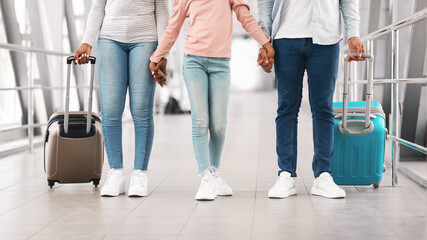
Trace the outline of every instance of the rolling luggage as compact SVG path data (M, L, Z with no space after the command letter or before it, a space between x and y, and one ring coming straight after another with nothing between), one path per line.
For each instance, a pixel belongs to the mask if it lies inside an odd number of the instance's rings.
M339 185L368 185L372 184L377 189L381 180L383 171L385 136L386 132L385 123L385 115L381 105L377 102L372 101L373 71L373 58L369 53L362 56L368 59L369 64L368 69L368 83L367 88L366 101L354 102L348 102L347 98L348 94L348 77L349 63L345 63L344 84L343 102L333 102L334 126L334 154L330 168L334 181Z
M101 178L103 162L104 148L101 127L101 121L99 116L92 112L92 98L94 75L95 61L95 57L90 57L91 69L88 108L87 112L81 111L69 112L70 76L71 65L75 58L71 56L67 58L67 74L66 93L65 112L59 112L55 113L50 117L45 135L44 152L44 166L47 174L48 186L53 187L55 182L62 183L79 183L92 182L97 187Z

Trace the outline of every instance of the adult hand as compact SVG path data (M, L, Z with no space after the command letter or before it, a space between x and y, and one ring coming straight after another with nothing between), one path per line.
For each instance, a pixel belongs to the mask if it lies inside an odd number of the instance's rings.
M268 56L269 61L273 59L274 62L275 51L271 44L269 42L265 44L264 43L263 48L266 49L267 53L267 58Z
M90 57L92 47L88 44L84 43L82 43L80 47L76 50L74 57L75 61L74 59L75 64L85 64L89 62L89 55Z
M167 73L166 75L167 60L164 58L162 58L158 63L150 62L150 63L149 67L153 76L157 82L158 83L163 87L166 83L166 79Z
M349 56L347 59L350 61L362 61L366 59L364 58L362 58L362 53L366 53L365 48L363 44L360 40L359 37L353 37L349 39L348 42L349 49L351 53L358 53L359 56L357 57L353 56Z
M261 66L265 72L270 73L273 66L275 51L273 47L272 47L270 43L266 43L259 51L257 62Z

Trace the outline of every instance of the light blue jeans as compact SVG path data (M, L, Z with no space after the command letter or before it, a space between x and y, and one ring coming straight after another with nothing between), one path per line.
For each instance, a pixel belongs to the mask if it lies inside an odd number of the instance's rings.
M153 102L155 90L155 81L149 69L149 58L155 50L158 42L123 43L108 39L100 38L97 44L97 60L100 86L101 98L102 129L104 142L110 168L118 169L123 167L122 132L122 114L124 109L127 89L129 89L130 108L134 124L135 134L135 150L134 169L139 170L147 170L152 146L154 133L153 110Z
M184 57L183 72L191 107L192 127L193 144L198 165L198 171L201 175L209 166L219 167L221 155L225 138L226 123L230 81L229 58L215 58L195 56L186 54ZM208 132L211 134L208 141Z

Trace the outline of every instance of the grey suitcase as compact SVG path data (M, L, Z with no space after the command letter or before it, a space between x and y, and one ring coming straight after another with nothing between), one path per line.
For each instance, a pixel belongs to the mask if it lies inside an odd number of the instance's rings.
M71 56L67 58L67 74L66 93L65 112L58 112L53 114L49 120L45 135L44 152L44 166L47 174L48 186L53 187L55 182L62 183L79 183L92 182L97 187L101 178L102 172L104 149L101 127L101 119L96 113L92 113L92 100L94 76L94 71L96 58L91 56L90 61L91 67L88 112L80 111L69 112L70 78L71 65L75 58Z

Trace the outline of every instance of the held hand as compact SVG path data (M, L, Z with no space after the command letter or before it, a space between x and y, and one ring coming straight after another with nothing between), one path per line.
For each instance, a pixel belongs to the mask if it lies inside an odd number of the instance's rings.
M163 87L166 83L166 76L167 76L166 72L167 60L164 58L157 63L151 62L150 63L149 67L152 74L153 76L157 82L158 83Z
M73 62L76 64L85 64L89 62L89 55L90 57L92 47L88 44L84 43L76 50L74 57L75 61Z
M273 59L268 60L267 51L263 48L262 47L259 51L258 57L257 61L259 66L261 66L264 71L268 73L270 73L273 65Z
M349 39L348 42L349 49L351 53L357 52L359 56L360 57L349 56L347 59L350 61L362 61L366 59L361 57L362 53L366 53L365 48L363 44L358 37L353 37Z
M266 43L263 47L263 48L260 49L257 61L260 66L262 67L265 72L270 73L273 66L275 52L273 47L272 47L270 43Z
M258 65L263 66L261 67L268 65L269 61L268 62L267 51L264 49L266 48L261 48L260 47L259 52L257 60Z
M271 73L271 68L272 70L274 60L275 52L274 48L272 47L270 43L268 43L263 47L265 48L267 52L267 56L268 58L269 64L266 68L267 71L265 72Z
M267 55L268 59L274 59L275 53L275 51L271 44L269 42L263 45L263 46L266 50L267 51Z

